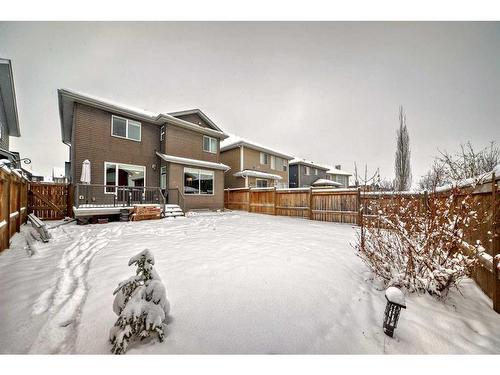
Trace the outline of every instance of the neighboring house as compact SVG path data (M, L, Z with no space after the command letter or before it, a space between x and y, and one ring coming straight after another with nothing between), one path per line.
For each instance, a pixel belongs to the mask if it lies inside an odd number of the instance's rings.
M232 168L225 176L225 188L268 187L288 188L288 163L293 157L258 144L233 136L221 143L221 161Z
M326 179L337 182L341 184L342 185L338 187L344 188L348 188L349 186L349 177L353 175L352 174L348 172L341 169L341 165L334 165L336 166L332 168L330 167L326 174Z
M65 169L63 168L57 167L53 167L52 172L52 181L53 183L57 183L64 184L68 182L66 176Z
M9 139L11 137L20 137L20 133L14 82L11 61L7 59L0 58L0 159L7 159L13 163L9 167L16 168L21 168L19 153L10 150Z
M290 168L289 187L292 188L308 187L312 185L315 181L322 179L327 179L327 175L326 173L329 169L329 167L326 167L314 162L298 158L296 158L289 162Z
M145 187L152 187L152 192L161 190L170 203L178 203L182 197L183 209L223 209L224 201L224 173L230 168L221 163L219 142L228 136L202 112L198 109L168 114L151 112L131 107L100 98L59 88L58 95L62 137L62 141L70 147L69 176L71 181L79 186L82 170L82 163L86 160L90 161L90 185L102 185L96 188L102 195L97 197L91 197L98 203L120 198L121 186L132 187L139 191L146 191Z

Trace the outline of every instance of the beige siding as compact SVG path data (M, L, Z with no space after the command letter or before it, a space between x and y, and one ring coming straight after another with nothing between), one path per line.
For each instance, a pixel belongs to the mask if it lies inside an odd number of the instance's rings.
M221 163L228 165L231 169L225 173L224 184L225 188L236 188L245 187L245 179L240 177L235 177L234 173L241 171L240 164L240 147L236 148L225 151L220 154Z
M224 180L224 171L215 170L214 173L214 195L184 195L185 201L185 207L186 211L192 209L223 209L224 203L224 192L223 188ZM169 189L173 189L178 188L182 193L184 186L184 166L182 165L170 163L169 168Z
M219 162L219 157L220 143L218 139L217 143L217 153L212 153L203 151L203 134L199 133L170 124L168 124L166 132L166 143L164 152L169 155L213 162Z
M278 175L282 177L282 180L279 180L279 182L284 182L288 183L288 167L287 171L277 170L271 169L271 154L267 154L269 155L267 164L260 164L260 151L255 150L244 147L244 157L243 163L244 165L242 169L246 169L259 171Z

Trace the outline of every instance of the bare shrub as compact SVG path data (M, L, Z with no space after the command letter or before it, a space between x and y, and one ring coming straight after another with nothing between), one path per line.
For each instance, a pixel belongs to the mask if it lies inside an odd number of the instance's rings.
M478 244L469 245L466 240L476 231L480 223L478 212L479 207L472 195L455 189L444 194L434 194L424 199L425 196L393 195L389 198L379 199L370 204L367 211L374 214L364 218L364 227L357 241L357 248L361 257L376 275L385 281L386 285L403 287L410 291L426 291L434 295L446 296L451 287L456 287L463 278L468 276L475 263Z

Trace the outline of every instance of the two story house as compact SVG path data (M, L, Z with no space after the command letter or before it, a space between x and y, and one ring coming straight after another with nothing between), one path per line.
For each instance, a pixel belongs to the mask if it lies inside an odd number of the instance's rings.
M0 159L6 159L11 162L9 166L15 168L21 168L19 161L19 153L14 151L10 150L10 137L20 137L20 132L14 83L13 76L12 65L10 60L0 58Z
M62 141L69 146L69 180L74 184L78 191L75 201L77 207L111 206L126 192L130 196L136 191L140 192L142 200L147 193L151 192L150 200L156 199L160 190L170 203L178 203L182 200L183 209L223 209L224 174L230 167L221 163L220 142L228 136L201 111L197 109L171 113L150 112L86 94L59 88L58 95ZM82 175L82 168L91 169L89 174ZM85 182L84 186L80 186L81 181Z
M230 167L231 171L225 174L225 188L231 188L258 187L270 187L287 188L289 175L288 164L293 157L250 141L233 136L221 142L221 161Z
M290 171L289 184L290 188L294 188L307 187L312 186L315 181L327 179L327 172L329 168L314 162L299 158L294 158L290 163Z
M348 188L349 186L349 179L352 174L348 172L341 169L341 165L336 165L333 167L329 167L328 171L326 173L326 179L332 181L339 183L339 188Z

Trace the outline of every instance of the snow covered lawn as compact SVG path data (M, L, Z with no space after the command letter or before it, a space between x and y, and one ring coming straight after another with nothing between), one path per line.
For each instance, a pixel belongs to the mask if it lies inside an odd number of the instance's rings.
M290 218L235 212L204 214L183 218L150 221L81 226L69 224L52 230L53 240L48 244L39 244L33 257L27 257L21 234L14 237L11 248L0 255L0 353L109 353L108 333L117 318L112 311L113 291L119 282L129 277L135 269L127 267L128 259L146 247L154 253L157 270L167 288L171 311L165 343L130 347L128 353L298 353L500 353L500 315L491 310L491 301L469 280L463 284L462 295L454 290L445 303L427 296L409 296L393 340L387 337L382 332L382 318L385 305L384 295L350 245L354 241L355 231L351 226Z

